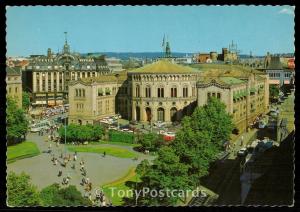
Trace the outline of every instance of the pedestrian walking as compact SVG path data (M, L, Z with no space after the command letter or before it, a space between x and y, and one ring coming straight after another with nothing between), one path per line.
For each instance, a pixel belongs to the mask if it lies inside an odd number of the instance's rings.
M86 184L89 184L90 182L90 180L87 176L86 180Z
M74 155L74 161L78 160L77 159L77 155Z
M104 150L103 155L104 158L106 156L106 152Z
M62 171L60 170L58 174L58 177L62 176Z

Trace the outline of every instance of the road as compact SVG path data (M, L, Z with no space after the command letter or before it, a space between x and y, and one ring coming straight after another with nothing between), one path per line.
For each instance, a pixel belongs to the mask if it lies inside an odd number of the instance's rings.
M66 168L59 165L53 165L51 154L47 153L42 153L37 156L20 160L13 163L7 164L7 172L13 171L17 173L25 172L31 176L31 182L38 187L39 190L54 183L61 183L63 178L70 174L70 184L76 186L84 195L84 187L80 185L82 178L79 164L82 159L85 163L85 168L87 171L87 176L92 184L94 189L98 188L102 185L116 180L126 175L129 169L136 166L144 159L153 159L153 156L152 156L134 152L139 155L139 159L135 161L131 159L114 157L107 155L103 158L102 154L88 153L78 153L78 161L69 163ZM43 136L38 136L38 134L28 133L27 140L36 143L41 152L48 150L49 144L51 142L45 142L47 135ZM64 150L64 144L60 144L57 148L53 142L52 147L53 152L58 159L62 161L59 156ZM122 146L117 146L120 148L124 148L133 151L132 147ZM62 178L57 176L60 169L63 173ZM75 163L75 170L70 167L74 163Z

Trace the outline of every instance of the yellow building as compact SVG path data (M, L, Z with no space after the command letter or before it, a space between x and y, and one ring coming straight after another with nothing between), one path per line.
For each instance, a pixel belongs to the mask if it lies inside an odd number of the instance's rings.
M191 114L193 107L193 103L196 103L197 98L196 91L196 80L197 71L187 66L183 66L172 63L164 59L156 62L128 72L128 81L132 88L132 120L141 121L139 122L161 121L168 122L180 120L185 115Z
M197 82L198 94L198 106L202 106L205 105L211 96L215 96L225 103L227 112L233 115L233 120L238 130L243 131L252 124L256 117L268 111L269 107L269 90L268 75L261 72L238 66L220 65L203 65L198 67L202 71Z
M21 69L18 67L6 67L6 93L7 91L6 96L9 96L16 101L19 108L22 108L22 90Z
M108 116L116 114L116 97L119 90L125 79L126 75L122 74L111 75L104 75L100 77L88 78L83 78L76 81L70 81L69 86L69 123L84 124L92 124L98 121L102 118Z
M70 106L69 119L69 123L75 123L84 124L97 122L101 118L119 113L124 118L144 123L160 121L169 123L181 120L183 116L191 114L196 106L201 106L205 105L211 96L215 96L225 103L228 113L233 114L233 120L238 130L242 131L253 122L256 117L263 113L267 112L269 107L269 96L268 75L262 72L236 65L216 64L200 64L192 65L192 67L175 64L165 59L163 59L140 68L135 69L115 75L105 75L97 77L82 79L70 82L69 91L69 100Z

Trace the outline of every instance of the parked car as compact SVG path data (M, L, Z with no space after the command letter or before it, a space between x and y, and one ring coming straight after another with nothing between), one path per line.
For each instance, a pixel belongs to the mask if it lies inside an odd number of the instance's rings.
M248 152L246 148L242 148L238 151L237 155L240 156L245 156L249 153Z
M165 123L161 121L158 121L154 123L154 126L158 126L156 127L160 128L162 127L165 126Z
M137 125L138 124L137 121L131 120L133 121L128 122L133 125Z

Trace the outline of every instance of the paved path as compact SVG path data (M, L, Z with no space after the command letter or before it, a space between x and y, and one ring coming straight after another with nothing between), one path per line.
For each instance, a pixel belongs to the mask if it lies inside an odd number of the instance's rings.
M102 185L118 179L124 176L131 167L135 167L142 159L152 159L155 157L138 153L139 159L135 161L131 159L119 158L107 155L103 158L102 154L90 153L83 153L78 153L78 158L76 162L70 161L66 168L63 167L59 164L55 166L51 160L51 154L47 153L41 153L40 155L30 158L23 159L7 165L7 172L12 171L19 173L23 171L31 176L32 183L36 185L39 190L56 182L61 184L62 178L67 176L68 173L71 177L70 184L75 186L84 194L84 187L80 185L81 181L83 177L80 171L80 162L82 158L85 163L85 168L87 171L87 176L93 184L93 190ZM40 136L32 133L27 136L27 140L35 142L38 146L41 152L49 150L48 149L50 142L45 142L47 136ZM62 161L59 157L60 153L65 151L63 143L57 148L53 142L51 142L53 152L58 159ZM119 148L124 148L133 151L131 147L118 145ZM57 177L59 171L60 169L63 173L62 177ZM75 170L70 167L75 162ZM117 145L104 144L100 145L113 146ZM70 152L71 156L72 152Z

